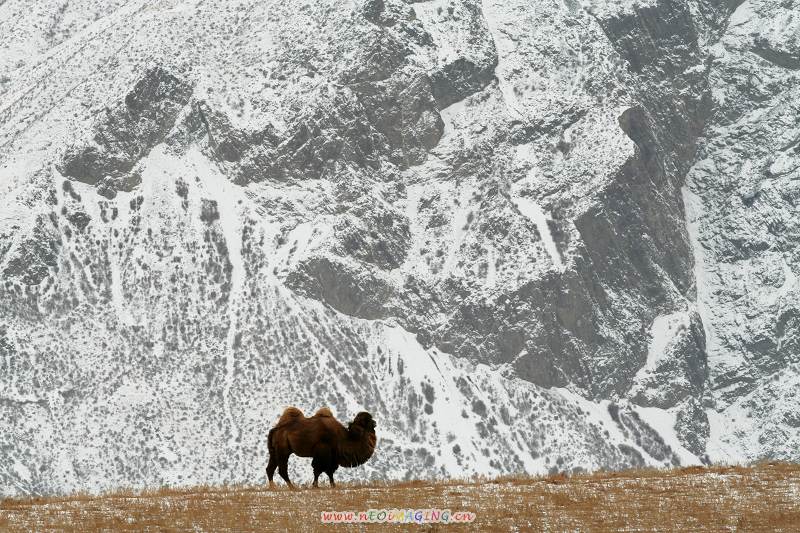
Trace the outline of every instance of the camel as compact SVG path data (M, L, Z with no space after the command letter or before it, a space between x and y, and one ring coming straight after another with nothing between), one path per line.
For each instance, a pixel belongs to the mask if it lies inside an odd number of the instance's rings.
M266 470L270 488L274 487L273 477L276 467L280 475L291 489L295 488L288 476L288 460L291 453L301 457L311 457L314 476L313 488L319 488L318 479L322 471L327 474L331 487L335 487L333 475L339 466L346 467L355 467L364 464L372 455L376 445L375 422L368 412L360 412L346 428L335 419L329 408L322 408L311 417L305 417L301 410L295 407L288 407L281 416L276 426L269 431L268 438L269 461Z

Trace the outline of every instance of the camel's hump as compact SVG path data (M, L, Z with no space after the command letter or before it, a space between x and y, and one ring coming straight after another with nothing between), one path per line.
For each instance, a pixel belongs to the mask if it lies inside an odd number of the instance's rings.
M280 417L279 422L280 423L287 421L294 418L300 417L304 417L303 412L299 409L295 407L287 407L284 411Z
M333 413L328 407L324 407L320 409L313 415L316 417L333 417Z

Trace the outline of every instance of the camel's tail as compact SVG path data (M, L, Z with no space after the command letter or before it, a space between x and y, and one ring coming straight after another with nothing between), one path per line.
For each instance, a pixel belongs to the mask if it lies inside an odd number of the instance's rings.
M272 463L276 458L273 441L273 435L275 431L275 428L272 428L268 433L268 437L267 441L269 457L269 462L266 468L267 475L269 479L269 471L270 467L269 463Z
M274 455L273 435L276 429L277 428L272 428L268 433L268 451L271 457Z

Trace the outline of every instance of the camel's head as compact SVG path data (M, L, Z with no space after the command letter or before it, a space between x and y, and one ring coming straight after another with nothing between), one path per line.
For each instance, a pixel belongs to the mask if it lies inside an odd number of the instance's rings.
M366 412L361 412L356 415L354 420L349 424L348 428L349 432L355 436L360 436L365 433L374 433L376 425L376 423L370 414Z

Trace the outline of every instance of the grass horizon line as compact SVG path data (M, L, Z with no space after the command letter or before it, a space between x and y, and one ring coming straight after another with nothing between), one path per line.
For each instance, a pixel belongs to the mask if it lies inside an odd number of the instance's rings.
M546 483L558 484L570 481L583 481L587 482L620 479L693 475L742 473L755 469L768 467L777 470L800 470L800 463L778 460L761 459L747 463L717 463L705 465L632 467L618 470L600 469L592 471L533 474L524 472L504 474L496 476L477 474L469 476L445 478L420 478L409 480L355 480L339 482L334 489L323 484L317 491L307 484L298 484L298 492L312 489L316 492L379 489L399 489L421 487L471 486L491 484L523 484ZM23 495L0 498L0 512L7 505L38 505L44 503L63 503L92 500L153 498L158 497L177 497L196 494L219 495L230 493L278 493L291 491L286 485L278 480L276 489L270 489L266 481L263 485L243 483L226 484L170 485L140 488L121 487L98 492L86 491L49 495L45 494Z

